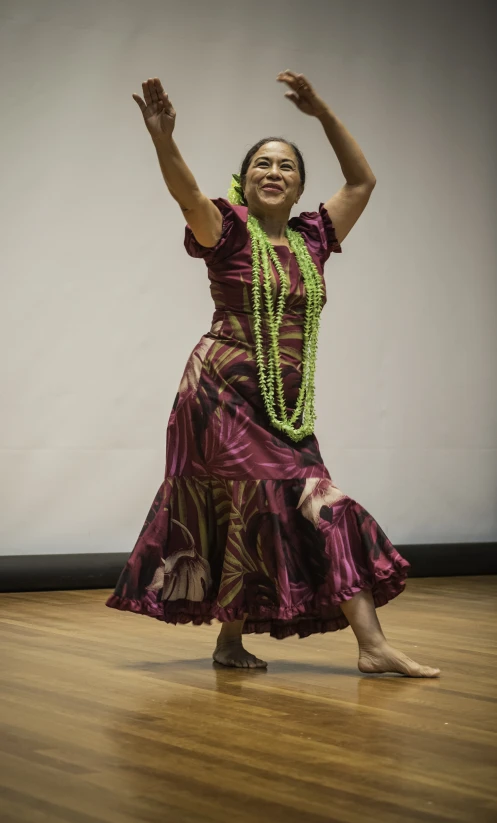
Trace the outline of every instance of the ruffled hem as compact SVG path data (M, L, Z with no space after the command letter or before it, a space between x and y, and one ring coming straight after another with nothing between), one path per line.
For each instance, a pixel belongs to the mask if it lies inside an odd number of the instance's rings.
M317 633L325 633L345 629L350 625L340 608L340 604L350 599L363 590L371 590L376 608L383 606L403 592L410 564L399 556L395 569L380 574L372 587L370 581L358 580L356 585L341 590L330 596L328 602L317 604L315 599L299 603L287 608L272 609L262 606L250 613L244 625L243 634L268 633L275 639L284 639L297 634L301 639ZM243 619L249 608L242 605L230 608L223 608L214 602L170 601L166 603L156 600L154 593L148 592L142 600L135 600L112 594L106 602L106 606L122 611L127 611L155 618L169 624L211 625L212 621L229 622Z
M267 633L279 640L296 634L301 637L345 628L348 623L339 605L362 590L371 590L376 607L382 606L402 592L409 567L371 515L362 506L335 487L329 478L310 478L287 481L233 481L176 477L167 479L159 489L137 543L108 602L109 607L150 616L168 623L208 624L214 619L227 623L249 615L244 627L244 633Z

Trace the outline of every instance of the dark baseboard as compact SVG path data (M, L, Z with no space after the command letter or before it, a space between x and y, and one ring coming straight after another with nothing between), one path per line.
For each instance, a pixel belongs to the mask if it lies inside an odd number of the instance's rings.
M0 592L10 592L113 588L128 557L128 553L97 553L89 554L33 555L0 556ZM411 564L410 577L435 577L497 574L497 542L481 543L401 545L395 547Z
M401 555L411 563L410 577L441 577L497 574L497 542L480 543L436 544L423 544L395 545Z
M128 553L86 553L84 554L66 554L19 556L0 556L0 592L10 592L113 588L128 557Z

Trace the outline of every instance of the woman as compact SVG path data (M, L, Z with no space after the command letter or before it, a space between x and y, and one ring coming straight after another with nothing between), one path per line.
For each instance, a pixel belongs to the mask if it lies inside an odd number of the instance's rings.
M268 632L276 638L337 630L351 625L359 645L359 669L363 672L397 672L414 677L436 677L440 670L417 664L387 644L375 610L403 591L408 565L365 509L334 486L322 459L314 432L314 375L320 312L327 298L322 267L332 252L341 252L340 245L364 210L376 181L358 145L303 75L286 70L276 78L289 86L286 96L304 113L319 119L340 163L346 184L318 210L288 219L305 188L305 167L298 148L281 138L264 138L247 153L239 177L234 174L229 198L209 199L201 192L172 138L176 113L158 78L143 83L144 100L134 94L154 143L166 185L187 219L185 242L187 253L206 262L215 309L211 330L195 346L186 365L167 427L166 474L136 544L107 606L137 612L172 623L209 623L214 617L223 623L213 660L227 666L250 668L267 666L243 648L242 633Z

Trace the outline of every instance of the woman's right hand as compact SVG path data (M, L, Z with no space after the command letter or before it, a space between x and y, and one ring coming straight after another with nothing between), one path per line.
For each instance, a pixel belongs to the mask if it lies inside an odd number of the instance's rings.
M171 137L174 129L176 113L170 101L168 96L164 91L161 82L158 78L154 78L142 83L143 93L145 100L133 93L133 98L139 106L143 115L146 126L153 139L158 138Z

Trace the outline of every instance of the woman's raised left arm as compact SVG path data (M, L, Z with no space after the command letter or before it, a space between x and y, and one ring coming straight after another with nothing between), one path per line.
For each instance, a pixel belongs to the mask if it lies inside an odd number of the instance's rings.
M324 204L334 225L338 241L342 242L357 221L367 204L377 180L358 144L343 124L317 94L307 79L302 74L286 71L280 73L277 78L281 82L287 83L291 90L285 94L304 113L317 118L321 123L340 164L346 183Z

